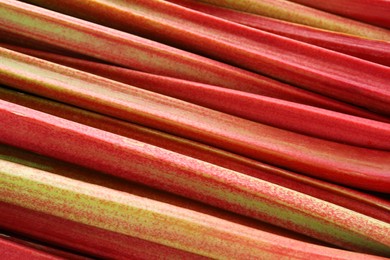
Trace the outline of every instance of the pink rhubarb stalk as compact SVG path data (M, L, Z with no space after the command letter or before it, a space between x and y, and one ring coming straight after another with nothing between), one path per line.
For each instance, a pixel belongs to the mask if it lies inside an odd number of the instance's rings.
M390 120L362 112L363 116L370 117L374 119L386 121L387 124L375 121L300 104L239 91L232 90L215 86L146 73L104 64L77 59L60 55L11 46L0 44L5 47L44 59L85 71L124 83L169 96L226 113L261 123L307 135L332 141L374 149L390 150ZM303 117L307 123L301 124Z
M72 16L77 16L81 14L83 19L89 18L96 19L108 26L156 39L207 56L289 83L334 99L357 105L384 115L390 115L390 87L388 83L390 79L390 68L345 55L312 45L297 41L221 19L165 1L154 0L130 1L118 1L96 0L92 9L86 1L69 1L65 4L53 1L40 1L41 4L46 3L50 6L57 6L59 10L70 11ZM48 39L54 29L41 30L42 26L49 26L53 29L54 15L60 25L61 32L69 27L69 21L66 26L64 22L70 20L58 14L47 12L43 9L19 3L14 4L8 3L4 5L0 27L13 29L20 33L28 28L28 34L37 36L42 33L42 38ZM20 19L21 15L31 22L31 26L26 26L25 19L21 24ZM43 19L47 17L41 25L37 25L37 19ZM47 19L51 19L52 23L47 25ZM63 32L60 39L65 37Z
M278 118L269 118L265 122L261 118L267 114L257 113L259 111L263 111L262 103L262 99L269 100L274 100L267 98L263 98L263 96L242 91L223 88L213 85L190 81L138 71L111 65L88 61L71 57L36 50L13 45L5 44L0 42L0 46L12 50L43 59L88 72L121 82L125 83L166 95L207 107L246 118L251 120L263 122L273 125L276 125L269 120L278 120ZM331 110L336 110L348 114L389 123L390 119L386 117L343 103L332 102ZM357 142L364 142L364 138L360 137ZM249 116L247 112L251 109L254 111ZM379 146L383 146L383 142L378 140ZM310 135L314 135L312 131L308 130ZM306 131L303 126L300 131ZM253 101L244 101L251 98ZM244 102L245 105L239 106ZM251 105L256 107L250 108ZM294 127L299 127L299 124ZM354 137L347 137L348 139Z
M5 0L0 2L0 29L6 31L39 41L77 52L123 66L146 72L190 80L254 93L322 107L333 108L338 111L343 109L343 104L321 96L317 94L300 89L263 76L240 69L197 55L113 29L95 24L16 1Z
M320 29L263 16L239 11L203 3L193 0L168 0L171 2L179 4L192 9L228 20L266 31L283 36L343 53L380 64L390 66L390 42L378 40L372 40L351 35L330 31ZM326 3L322 1L313 1L313 3Z
M306 242L329 246L330 245L297 233L246 217L236 214L185 198L146 186L134 183L109 175L62 161L33 153L7 145L0 145L0 158L12 162L49 172L69 178L120 191L170 204L216 217L250 227L278 235Z
M390 1L386 0L330 0L326 1L300 0L290 0L293 2L319 9L329 12L344 16L357 20L365 22L390 29Z
M314 246L275 235L210 216L194 211L142 197L52 174L48 172L2 160L0 160L0 166L1 184L6 187L0 191L2 201L11 204L91 226L138 238L212 258L247 259L267 256L271 258L289 257L294 258L320 257L327 258L336 257L338 252L342 257L360 257L358 254ZM385 250L382 254L389 254Z
M275 0L264 0L260 1L254 0L239 0L235 1L221 0L200 0L203 2L246 12L253 13L291 22L307 25L313 27L359 36L371 39L390 41L390 31L379 27L374 26L351 19L346 18L299 4L293 2L295 1Z
M0 99L11 102L76 122L97 128L127 137L207 162L241 173L277 184L350 209L386 222L390 222L390 202L358 191L291 172L225 151L193 141L119 120L56 102L32 96L27 94L0 88ZM0 149L0 157L9 158L14 158L27 157L22 154L15 152L10 148ZM35 157L31 159L36 162L35 164L45 164ZM56 161L50 165L60 165ZM102 185L103 181L98 184ZM16 162L20 163L20 159Z
M243 119L155 93L137 88L80 71L4 49L1 53L0 82L7 85L43 96L94 111L198 141L281 167L350 186L381 192L390 192L390 157L388 152L345 145L302 135Z
M348 249L384 255L390 255L390 224L358 213L275 184L258 179L208 163L128 138L83 125L11 103L0 100L0 121L3 130L0 134L0 142L29 150L124 178L164 190L280 226ZM7 197L14 203L18 201L23 202L20 198L3 194L0 197L8 203ZM7 178L10 169L0 179L4 182L13 181L15 177ZM84 184L74 189L83 193L89 190ZM379 153L378 157L388 159L387 153ZM56 200L49 193L47 199L52 202ZM30 190L15 189L33 195ZM370 157L368 150L364 149L366 158ZM106 211L99 207L95 210L101 213ZM102 203L107 209L114 205ZM23 181L20 185L34 186ZM128 207L117 207L126 211ZM7 169L5 164L0 169ZM180 242L177 236L174 241ZM3 187L10 187L6 183ZM42 186L37 185L40 191Z

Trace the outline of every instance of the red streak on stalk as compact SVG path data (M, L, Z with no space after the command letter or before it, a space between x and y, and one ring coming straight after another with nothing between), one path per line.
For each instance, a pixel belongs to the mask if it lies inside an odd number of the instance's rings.
M302 0L291 0L291 1L318 9L348 17L357 20L365 22L390 29L390 1L386 0L330 0L324 1Z
M80 16L85 19L89 18L115 28L148 37L195 52L262 74L272 77L322 95L353 104L386 115L390 115L390 68L318 47L238 24L164 1L157 1L145 0L134 2L120 1L116 4L109 1L94 1L94 8L80 1L68 1L67 5L44 1L50 6L75 16Z
M0 236L0 259L15 260L25 259L38 260L58 260L63 258L53 255L37 249L35 249L29 246L12 241ZM35 221L30 222L34 223Z
M368 39L340 33L324 30L267 17L220 7L212 5L206 4L191 0L168 0L171 2L215 16L262 30L276 34L336 51L387 66L390 66L390 42ZM321 4L326 2L320 1L313 1L311 2Z
M70 253L68 249L66 252L64 248L56 247L47 244L37 240L30 237L22 236L19 234L15 234L15 232L11 232L2 230L3 234L0 233L0 237L12 243L14 243L23 247L30 248L36 251L41 252L46 255L52 257L49 259L56 258L54 259L83 260L92 260L92 258L86 256L82 256L78 253L71 252ZM26 258L21 258L15 254L16 260L24 259ZM13 259L12 257L10 258L7 257L3 259ZM27 257L28 260L32 257ZM38 258L41 259L43 258Z

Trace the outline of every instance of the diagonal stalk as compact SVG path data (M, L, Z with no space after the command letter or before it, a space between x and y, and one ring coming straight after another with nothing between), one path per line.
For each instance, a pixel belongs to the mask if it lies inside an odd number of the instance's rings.
M0 101L0 121L4 129L0 134L0 142L37 152L77 164L161 189L215 206L277 225L348 249L384 255L390 255L390 224L378 220L275 184L261 180L192 158L128 138L76 123L4 101ZM23 200L4 194L3 199L14 198L13 203ZM6 182L14 180L3 175L1 180ZM102 204L106 207L116 209L113 205ZM89 189L80 187L76 190L85 191ZM54 197L48 196L49 201L55 201ZM13 186L4 183L4 188ZM176 236L175 243L181 242ZM27 189L26 194L32 194ZM3 165L0 169L7 169Z
M349 186L381 192L390 192L390 157L388 152L345 145L302 135L243 119L155 93L140 89L83 72L11 51L4 50L1 57L2 61L0 83L90 110L153 128L198 141L281 167Z
M94 8L90 8L88 2L80 1L67 1L67 5L53 1L46 1L50 6L55 5L60 10L69 11L72 16L77 16L81 14L83 19L92 18L108 26L155 39L216 59L271 77L319 94L356 105L386 115L390 115L390 88L388 83L390 79L390 68L345 55L276 35L237 24L161 0L144 0L135 2L122 0L113 1L103 0L94 0ZM10 8L5 8L4 21L8 21L6 25L17 28L20 24L12 18L15 11ZM106 17L107 12L112 15Z
M179 78L236 89L253 93L285 99L301 103L313 104L322 107L331 107L342 109L343 105L328 98L323 97L317 94L300 89L263 76L240 69L197 55L113 29L59 14L19 2L6 0L0 2L0 30L9 31L13 35L20 35L25 38L31 38L35 41L39 41L86 55L123 66L146 72Z
M254 257L281 257L304 258L309 256L326 258L333 257L338 253L340 258L355 257L360 255L307 244L303 246L301 242L277 236L220 219L197 212L152 200L56 175L32 168L6 161L0 160L1 188L1 201L88 225L139 238L213 258L246 259Z
M151 74L89 61L59 55L6 45L0 44L1 46L47 60L95 74L104 77L162 94L243 118L287 130L311 136L341 143L374 149L390 150L390 125L375 121L339 113L314 107L253 94L222 88L216 86L204 84ZM361 113L366 116L389 123L390 121L384 118L369 114ZM307 124L301 124L302 119L306 120Z
M332 0L324 2L320 1L306 0L290 0L290 1L322 10L332 13L351 18L352 19L365 22L390 29L390 2L387 0L369 0L371 1L363 0Z
M390 66L390 42L378 40L373 40L331 31L320 29L267 17L212 5L193 0L168 0L171 2L205 13L238 23L283 36L343 53L380 64ZM315 3L324 3L321 1L315 1Z
M179 196L136 183L129 182L129 181L86 168L48 157L29 152L18 148L6 145L0 145L0 158L4 160L34 168L80 181L116 190L123 192L173 205L219 218L242 225L250 227L274 234L310 243L328 246L330 245L306 236L259 221L201 203Z
M0 88L0 99L21 105L76 122L104 130L169 150L178 153L223 167L241 173L277 184L344 207L386 222L390 222L390 202L368 195L364 193L302 175L291 172L212 147L165 133L87 111L63 104L21 93ZM25 157L16 152L12 153L10 148L0 149L0 158ZM34 158L35 162L40 160ZM17 163L21 163L19 159Z
M327 30L339 32L371 39L390 41L390 31L385 29L354 20L335 15L322 11L289 1L281 0L264 0L260 1L254 0L239 0L235 1L221 0L200 0L203 2L238 10L246 12L253 13L291 22L310 26Z
M6 237L0 235L0 257L3 259L20 259L43 260L59 260L63 259L63 258L35 248L33 248L25 244L21 244L6 238ZM88 260L86 258L83 259ZM84 258L77 258L80 259Z

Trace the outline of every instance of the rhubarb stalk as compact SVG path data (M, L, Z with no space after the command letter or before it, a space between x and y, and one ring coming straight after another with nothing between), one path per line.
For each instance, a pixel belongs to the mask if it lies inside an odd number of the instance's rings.
M238 10L266 16L278 19L328 30L359 36L371 39L390 41L390 31L379 27L369 25L365 23L335 15L316 9L289 1L281 0L264 0L260 1L254 0L239 0L235 1L221 0L200 0L203 2ZM355 5L356 1L355 1L347 7ZM316 4L320 6L325 4Z
M84 2L73 3L67 0L68 5L60 4L63 8L70 7L83 13L86 9L90 17L100 17L100 14L112 14L105 18L110 25L117 24L128 30L138 30L142 34L153 35L166 41L223 61L296 85L313 92L362 107L386 115L390 115L390 92L388 83L390 79L390 68L283 37L237 24L164 1L149 1L125 2L119 1L120 5L107 1L95 1L94 8L82 6ZM206 76L190 68L202 66L202 59L198 57L190 62L188 58L183 62L182 52L151 42L116 31L41 8L13 1L5 0L1 5L0 28L14 31L22 35L29 35L33 38L52 42L61 46L90 53L99 58L117 57L113 62L125 64L135 63L141 70L151 66L151 61L159 63L156 73L161 73L173 68L192 77ZM225 75L225 79L231 80L231 75ZM164 56L159 55L162 47L164 51ZM130 45L135 49L130 55ZM172 59L167 62L168 55ZM174 68L171 60L175 60ZM58 31L63 32L59 36Z
M357 254L308 245L303 246L300 242L290 240L226 221L171 205L125 193L52 174L39 170L6 161L0 160L1 167L1 183L4 187L1 191L2 201L66 219L158 243L213 258L224 258L235 259L265 257L282 257L303 258L317 255L325 258L335 257L338 252L341 258L360 256Z
M10 260L28 259L35 260L59 260L64 258L58 257L56 256L34 248L30 247L26 245L15 242L3 237L0 234L0 258Z
M390 66L390 42L385 41L368 39L342 33L334 32L294 23L263 16L221 7L203 3L193 0L168 0L171 2L205 13L248 26L273 33L283 36L343 53L380 64ZM317 3L322 3L324 2L314 1Z
M313 197L292 190L195 159L128 138L86 126L13 104L8 102L0 101L0 123L7 127L0 134L0 141L7 144L16 146L104 172L171 192L215 206L277 225L348 249L384 255L390 254L390 228L389 224ZM10 198L4 194L2 198Z
M329 0L325 2L324 1L302 0L290 0L293 2L319 9L351 18L355 20L363 21L372 24L390 29L390 2L386 0Z
M104 64L82 60L55 54L1 44L0 45L15 50L78 69L148 90L169 96L226 113L257 122L315 137L352 145L375 149L390 150L390 120L371 114L361 112L364 116L388 122L386 124L375 121L300 104L239 91L232 90L211 85L199 83L146 73ZM300 124L303 117L307 123Z
M346 185L381 192L388 192L390 188L390 158L388 152L345 145L302 135L236 117L179 100L103 78L94 75L28 56L16 53L12 51L4 50L1 57L2 62L0 83L70 104L118 118L192 139L274 165Z
M207 162L257 178L271 182L347 208L378 219L386 222L390 222L390 202L352 189L322 181L275 167L219 149L186 139L112 118L56 102L32 96L25 93L20 93L0 88L0 99L4 100L80 123L127 137ZM0 158L23 158L27 157L22 154L13 152L11 148L0 149ZM42 160L40 160L33 156L33 160L38 162L43 165ZM52 164L58 167L61 164L57 162ZM106 183L110 183L109 180L98 184ZM91 177L87 182L91 182ZM16 162L21 163L20 159Z
M243 70L197 55L129 34L56 13L19 2L5 0L0 3L0 29L11 32L12 35L18 34L27 38L31 38L35 41L42 41L48 44L67 49L123 66L146 72L190 80L249 92L264 95L290 100L295 102L313 104L319 106L342 109L342 105L332 100L268 78Z

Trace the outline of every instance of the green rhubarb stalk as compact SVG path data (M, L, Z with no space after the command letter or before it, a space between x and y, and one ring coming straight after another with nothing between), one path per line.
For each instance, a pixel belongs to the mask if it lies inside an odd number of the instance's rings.
M130 180L138 182L244 215L289 229L347 249L382 255L390 255L390 224L361 214L290 189L186 156L138 141L73 122L8 102L0 101L0 125L4 130L0 132L0 142L30 150ZM56 205L54 197L48 196L49 205ZM15 189L32 195L30 189L25 190L17 188ZM1 194L1 198L12 198L11 194ZM5 189L12 189L12 185L4 184ZM14 201L24 201L18 196ZM85 191L81 186L75 190ZM175 241L181 241L180 237L175 237ZM106 212L100 208L97 212ZM113 211L123 208L118 206ZM93 217L88 219L100 221ZM1 176L2 181L8 178ZM33 185L25 184L26 188ZM78 195L74 199L81 199ZM72 206L72 202L66 205Z
M390 68L345 55L322 48L254 29L224 20L165 1L156 0L128 1L118 0L114 2L106 0L96 0L92 9L85 1L67 1L66 5L58 2L48 1L50 7L57 4L58 9L67 11L74 16L82 14L84 19L90 17L108 26L155 39L194 52L223 61L248 70L253 71L331 98L363 107L369 110L386 115L390 115L390 88L388 83L390 79ZM19 17L26 6L17 4L6 8L3 15L8 28L21 26ZM33 33L29 30L28 34L33 35L42 29L32 26ZM33 17L34 11L32 6L27 13ZM39 17L44 18L44 10L40 9ZM67 27L62 19L62 30ZM58 21L62 16L57 16Z
M200 213L164 203L71 179L6 161L0 160L0 183L2 187L0 191L2 201L74 221L161 244L213 258L239 259L287 257L293 258L304 258L313 257L324 258L353 259L353 257L370 257L364 255L311 245L267 233Z
M50 114L69 120L117 134L143 142L210 163L257 178L271 182L350 209L386 222L390 222L390 202L378 198L358 191L291 172L225 151L193 141L119 120L74 107L64 104L3 88L0 88L0 99L14 103ZM22 158L29 157L13 151L10 147L2 149L0 145L0 158ZM34 157L31 161L39 161L39 164L48 164ZM110 183L110 181L105 180L97 184ZM18 163L22 163L28 159L17 160ZM53 164L59 167L60 163L54 162ZM61 171L62 176L63 175L66 170ZM91 177L87 182L92 182ZM58 169L54 173L58 174ZM28 164L35 167L34 164ZM48 168L40 168L45 170Z
M293 1L277 0L264 0L260 1L254 0L239 0L235 1L221 0L201 0L199 1L207 3L242 11L262 15L278 19L328 30L335 31L371 39L390 41L390 31L379 27L369 25L365 23L339 16L302 5L298 4ZM350 6L354 5L356 1L355 1Z
M1 52L0 83L42 96L128 121L164 131L201 142L284 168L349 186L381 192L390 192L390 157L388 152L345 145L302 135L243 119L155 93L80 71L4 49Z

